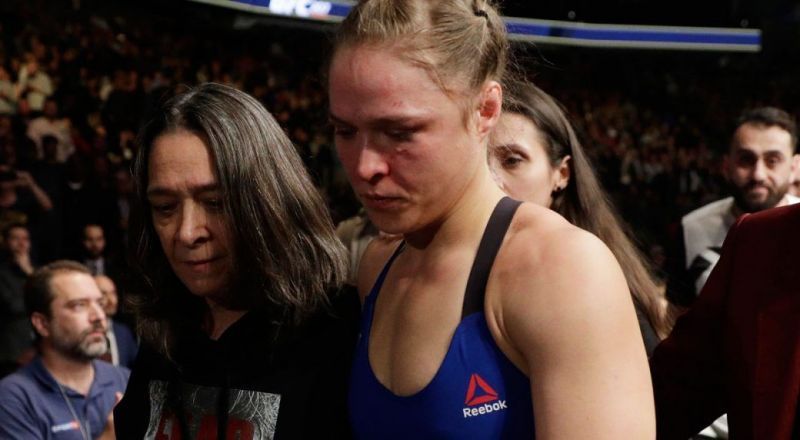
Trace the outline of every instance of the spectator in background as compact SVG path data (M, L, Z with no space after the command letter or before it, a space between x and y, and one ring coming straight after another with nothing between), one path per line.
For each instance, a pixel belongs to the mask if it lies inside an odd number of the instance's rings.
M117 144L121 132L126 129L135 131L143 109L144 95L138 87L138 74L132 70L117 69L113 74L112 89L108 96L102 109L102 121L110 136L111 143Z
M689 305L700 291L719 257L719 251L729 228L741 214L757 212L765 209L797 203L800 199L788 193L800 166L800 157L797 153L797 126L792 116L782 110L770 106L747 111L739 118L723 165L732 195L699 208L684 216L681 221L680 240L675 240L680 247L674 251L669 292L673 301L681 305Z
M42 139L42 146L44 154L44 158L35 162L31 168L31 174L42 189L49 197L54 208L42 214L33 234L44 238L37 242L36 253L40 262L46 262L53 261L64 256L62 249L63 245L62 227L64 195L65 187L65 164L58 161L57 156L58 139L51 135L45 135Z
M105 231L109 225L113 225L115 209L114 198L111 191L102 187L91 180L91 169L87 163L88 157L77 155L72 155L67 161L65 170L66 184L64 188L62 224L64 241L64 255L83 257L84 250L83 246L84 228L87 224L94 224L101 225Z
M12 79L8 70L0 61L0 115L12 115L16 113L17 99L17 91L16 86Z
M5 254L3 259L0 263L0 365L0 377L5 376L25 361L26 351L30 347L33 340L30 324L25 308L23 289L28 276L33 273L34 267L30 254L31 250L30 234L27 228L22 224L11 224L3 230L2 235Z
M114 273L115 265L106 253L106 240L103 227L97 224L88 224L83 228L82 251L82 256L81 260L89 269L92 275L104 275L112 277L117 276Z
M45 101L42 115L31 120L27 129L27 136L36 144L36 158L41 159L45 157L43 142L43 138L47 135L53 136L58 140L55 153L55 161L62 163L76 150L71 138L71 123L69 119L64 117L60 117L58 111L58 104L54 98L48 97Z
M31 226L35 225L39 214L49 211L53 208L52 202L46 192L40 188L29 172L16 170L6 165L0 165L0 227L13 223L23 223Z
M53 82L48 74L43 70L33 53L25 53L26 62L21 67L18 73L17 81L18 95L20 100L25 100L28 106L32 112L41 112L44 108L45 100L54 93L54 89Z
M58 151L59 139L51 134L45 134L41 139L41 144L43 155L33 166L33 172L36 180L51 198L60 199L61 187L65 184L64 177L65 179L64 163L58 159Z
M113 186L115 199L116 213L116 219L115 224L118 229L118 234L121 243L127 242L127 235L129 224L130 213L134 195L132 179L130 173L127 169L120 168L113 172Z
M672 301L684 306L691 305L705 284L719 258L723 242L730 228L742 214L756 212L776 207L797 203L800 199L788 193L800 163L800 157L796 153L798 133L794 118L782 110L770 106L746 111L738 120L724 164L726 175L733 195L706 205L691 212L682 218L677 250L673 251L668 293ZM728 423L725 415L700 433L709 438L728 438Z
M14 138L12 118L10 115L6 115L0 114L0 142L3 142L5 146L13 143ZM7 164L7 158L6 161Z
M126 325L113 319L118 312L119 298L116 286L112 279L104 275L95 275L94 278L104 298L104 310L108 319L108 328L106 334L109 341L109 348L108 357L110 362L114 365L119 365L130 369L135 359L138 349L138 345L130 328Z
M124 392L129 372L96 359L107 351L106 318L103 308L103 296L86 268L78 263L67 261L58 261L39 268L25 286L25 305L37 337L38 356L29 364L0 382L0 438L52 438L56 434L66 439L113 438L113 419L111 411Z

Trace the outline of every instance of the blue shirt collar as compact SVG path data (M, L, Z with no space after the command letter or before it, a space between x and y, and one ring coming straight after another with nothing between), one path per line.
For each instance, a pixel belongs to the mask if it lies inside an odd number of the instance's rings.
M87 398L102 393L105 388L113 387L116 379L114 375L113 366L109 365L101 365L104 362L96 359L91 362L95 372L95 376L90 388ZM59 388L58 383L44 365L41 356L37 356L31 363L31 371L34 378L45 387L54 392L58 392ZM63 387L66 393L71 396L81 396L83 395L65 385Z

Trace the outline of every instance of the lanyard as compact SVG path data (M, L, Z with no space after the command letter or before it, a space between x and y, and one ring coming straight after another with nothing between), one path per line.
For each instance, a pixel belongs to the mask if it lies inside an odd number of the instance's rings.
M63 399L67 406L71 414L74 418L78 424L80 429L82 438L85 440L91 440L89 432L88 421L85 427L81 419L78 416L71 402L61 384L56 381L58 387Z

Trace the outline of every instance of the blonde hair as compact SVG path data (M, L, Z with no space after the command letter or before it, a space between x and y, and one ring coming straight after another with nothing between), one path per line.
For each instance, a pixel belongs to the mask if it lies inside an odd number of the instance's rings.
M505 71L509 47L505 26L493 2L489 0L360 0L340 26L335 43L334 56L340 49L366 45L394 45L401 49L402 56L426 69L445 93L451 94L457 90L453 85L453 81L461 81L461 90L473 91L479 88L488 80L500 80Z

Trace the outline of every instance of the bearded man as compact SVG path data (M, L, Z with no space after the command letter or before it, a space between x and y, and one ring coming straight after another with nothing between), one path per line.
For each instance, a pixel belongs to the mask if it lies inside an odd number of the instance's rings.
M794 118L782 110L772 107L763 107L747 111L738 120L723 167L732 195L701 207L684 216L681 221L682 234L679 241L682 248L675 255L674 269L671 274L670 293L673 301L681 305L689 305L701 290L718 259L720 249L729 229L742 214L759 212L771 208L798 203L800 198L791 195L789 191L800 163L800 157L797 153L797 128Z
M677 243L681 248L675 252L668 290L671 301L683 306L691 305L706 283L719 258L723 242L731 227L744 213L754 213L781 206L797 203L800 199L790 194L789 189L794 181L800 158L797 153L797 128L794 118L784 111L773 107L763 107L745 111L737 122L723 166L732 195L699 208L684 216L681 221L681 236ZM727 418L723 417L700 434L706 438L728 438Z
M107 352L107 319L103 309L104 297L87 268L79 263L68 261L57 261L40 268L32 274L25 287L25 305L37 337L38 356L29 364L0 382L0 438L52 439L114 439L112 409L121 398L126 387L129 371L96 359Z

